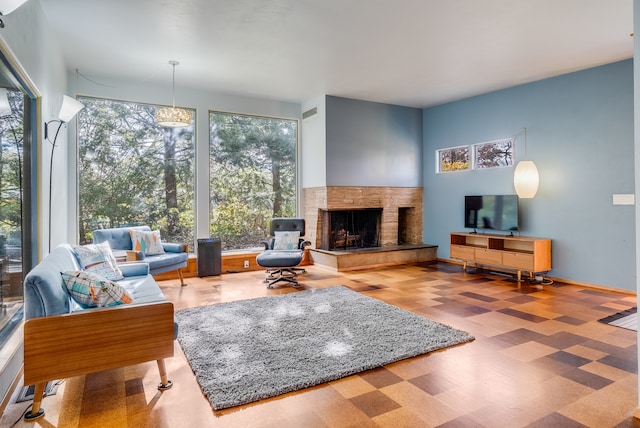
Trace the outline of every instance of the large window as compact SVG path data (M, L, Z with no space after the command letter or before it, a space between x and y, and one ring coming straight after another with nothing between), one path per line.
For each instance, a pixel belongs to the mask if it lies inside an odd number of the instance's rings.
M23 295L23 277L26 272L23 268L29 257L28 251L24 251L23 227L25 218L25 201L30 193L25 185L24 169L25 165L24 125L25 95L21 90L10 87L0 89L0 342L4 341L22 317Z
M210 235L222 239L222 247L224 251L254 248L269 235L268 227L271 217L291 217L296 215L296 177L298 126L297 120L280 119L218 112L210 112Z
M160 229L162 241L187 243L193 246L194 240L194 125L184 128L164 128L156 125L154 117L156 109L161 106L86 97L78 97L85 107L78 115L78 155L79 221L80 243L92 242L92 231L96 229L140 225L148 225L153 229Z

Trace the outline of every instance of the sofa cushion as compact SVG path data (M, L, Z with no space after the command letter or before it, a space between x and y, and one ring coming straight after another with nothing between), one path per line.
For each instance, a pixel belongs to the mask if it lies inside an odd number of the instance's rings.
M167 300L158 284L150 274L145 276L126 277L117 283L126 290L132 298L134 304L141 304L165 301Z
M94 273L109 280L118 280L123 278L122 273L118 267L108 242L86 245L82 246L74 246L73 249L82 267L85 271Z
M107 279L95 273L79 270L75 271L62 272L63 280L72 298L81 306L85 308L100 307L108 307L115 306L132 302L132 298L124 288L114 282Z
M142 252L146 255L153 255L164 254L164 250L161 241L160 233L158 230L152 231L147 231L132 229L129 230L132 243L132 250Z
M160 271L177 269L176 265L177 266L184 267L188 258L188 253L163 253L165 254L158 255L148 256L144 258L144 262L149 264L150 270L152 274L160 273Z

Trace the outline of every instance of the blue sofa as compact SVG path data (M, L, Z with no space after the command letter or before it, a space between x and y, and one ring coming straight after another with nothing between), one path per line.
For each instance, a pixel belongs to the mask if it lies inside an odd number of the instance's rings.
M185 285L181 269L187 266L187 262L188 256L186 244L162 243L165 253L157 255L147 255L138 251L134 251L129 231L131 229L146 231L151 231L150 226L136 226L134 227L124 227L118 228L100 229L93 231L93 242L97 244L104 242L108 242L113 251L127 251L127 261L143 261L149 264L150 272L153 275L177 270L180 280L181 285Z
M173 304L166 299L157 283L150 274L148 263L134 263L118 265L125 279L116 282L125 288L132 299L131 303L112 307L84 309L72 299L63 281L61 272L81 270L81 266L70 244L62 244L56 248L27 274L24 281L24 385L36 385L32 409L25 415L25 419L32 420L43 416L45 411L40 408L46 383L55 380L157 360L161 382L157 389L164 390L172 386L167 377L164 359L173 356L176 330Z

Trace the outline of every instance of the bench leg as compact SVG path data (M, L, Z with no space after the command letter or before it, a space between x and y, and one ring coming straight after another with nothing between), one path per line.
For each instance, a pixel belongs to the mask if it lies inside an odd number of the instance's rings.
M185 286L184 279L182 271L182 269L178 269L178 273L181 285L181 286Z
M38 419L44 416L44 409L40 407L41 403L43 399L46 382L42 382L35 385L34 395L33 402L31 410L24 414L24 418L26 421L30 421Z
M161 382L158 386L158 390L162 391L170 389L173 385L173 384L169 379L168 381L164 359L159 359L157 361Z

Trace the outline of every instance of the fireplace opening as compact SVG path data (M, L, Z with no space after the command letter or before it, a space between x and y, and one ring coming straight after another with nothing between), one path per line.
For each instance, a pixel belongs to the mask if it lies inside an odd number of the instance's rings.
M412 225L416 223L411 220L415 215L415 209L412 207L402 207L398 209L398 245L413 243L412 234L414 233Z
M323 232L321 242L321 249L328 250L343 250L347 249L380 247L380 233L382 213L382 209L358 209L356 210L322 210L322 228Z

